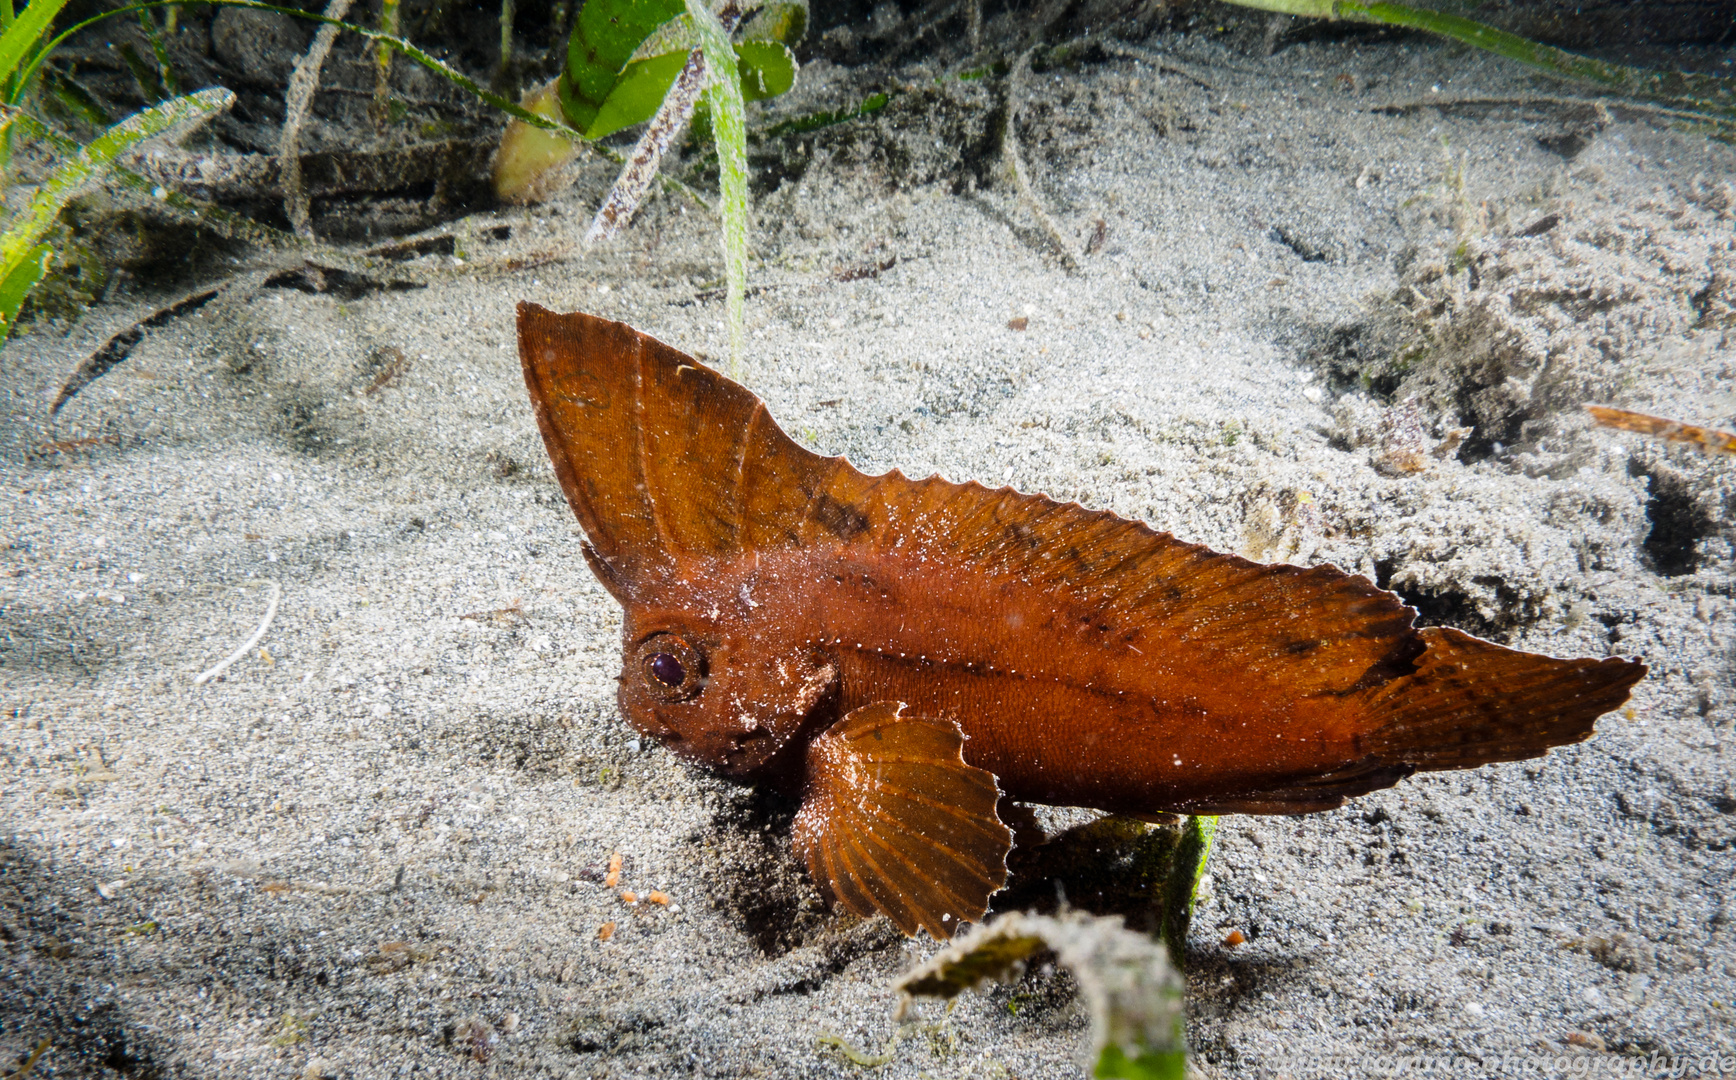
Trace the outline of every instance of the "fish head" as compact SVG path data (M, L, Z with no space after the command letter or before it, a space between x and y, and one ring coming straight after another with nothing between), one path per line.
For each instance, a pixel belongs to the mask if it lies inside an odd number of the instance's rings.
M638 731L662 743L679 756L734 778L754 778L777 770L783 750L801 744L836 718L840 683L839 664L823 650L801 643L781 642L763 626L729 625L695 616L689 608L630 611L626 624L618 700L623 714Z

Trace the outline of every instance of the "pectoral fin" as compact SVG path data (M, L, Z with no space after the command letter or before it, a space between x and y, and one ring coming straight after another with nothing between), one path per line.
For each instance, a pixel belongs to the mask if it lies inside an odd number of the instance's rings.
M981 922L991 895L1004 885L1011 833L995 813L1000 794L993 774L965 763L962 755L963 735L955 722L901 714L903 703L878 702L854 710L813 741L808 748L804 800L795 822L794 843L815 881L838 903L859 916L883 911L909 936L922 927L938 940L949 939L962 922Z

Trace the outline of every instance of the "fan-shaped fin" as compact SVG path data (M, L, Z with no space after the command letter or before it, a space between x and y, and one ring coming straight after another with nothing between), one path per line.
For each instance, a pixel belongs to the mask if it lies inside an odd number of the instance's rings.
M938 940L947 940L962 922L981 922L991 895L1004 885L1011 834L995 814L1000 794L992 774L964 763L963 737L955 722L901 715L902 703L878 702L854 710L809 744L804 802L795 822L794 844L818 884L837 902L858 915L884 912L909 936L922 927Z
M852 510L858 494L872 482L840 458L824 458L802 448L781 431L754 394L682 353L626 325L582 313L560 314L523 302L517 307L520 351L530 396L559 481L589 540L614 579L611 589L631 592L640 575L673 569L682 555L715 555L806 546L820 539L854 539L869 524Z

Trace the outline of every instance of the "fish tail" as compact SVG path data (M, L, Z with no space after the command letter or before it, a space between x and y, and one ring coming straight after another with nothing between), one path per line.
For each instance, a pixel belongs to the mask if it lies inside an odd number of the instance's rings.
M1450 628L1430 627L1417 631L1427 647L1415 658L1413 671L1371 690L1369 704L1377 723L1363 745L1379 762L1422 770L1461 769L1540 756L1552 747L1581 741L1591 736L1596 718L1620 707L1647 669L1643 663L1620 658L1560 659L1512 650Z

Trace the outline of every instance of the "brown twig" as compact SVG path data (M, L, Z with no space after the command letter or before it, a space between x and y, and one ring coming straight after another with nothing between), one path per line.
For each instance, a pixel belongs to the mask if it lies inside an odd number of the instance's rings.
M1057 249L1066 268L1074 272L1080 268L1080 258L1072 244L1043 206L1032 187L1018 144L1017 124L1022 107L1023 83L1029 69L1031 57L1036 50L1035 45L1020 55L1009 74L1007 82L1007 117L1002 143L1003 160L1011 173L1021 201L1036 220Z
M64 384L51 407L50 414L55 415L76 394L126 359L142 339L147 329L163 325L180 315L200 308L220 294L225 285L196 291L161 308L108 339L102 346L85 359ZM256 281L251 283L254 288L260 283Z
M514 619L529 625L530 620L522 608L522 600L515 599L509 606L490 610L472 612L459 615L457 619L494 623Z
M105 435L46 442L35 449L34 456L45 457L51 455L69 455L87 450L100 445L121 445L122 439L118 434Z
M318 84L321 70L338 33L338 27L329 22L321 25L305 55L297 63L285 93L286 114L280 135L278 151L281 162L281 180L285 195L285 210L295 233L305 239L313 239L308 198L301 183L301 161L298 147L301 130ZM341 20L347 15L352 0L330 0L324 14L328 20Z
M25 1080L31 1074L38 1062L51 1046L52 1042L52 1036L44 1036L39 1042L33 1051L15 1073L11 1074L10 1080Z
M1706 453L1717 454L1736 454L1736 434L1697 426L1633 411L1595 405L1584 406L1599 424L1611 428L1639 433L1666 441L1688 444Z
M508 84L512 60L515 13L515 0L501 0L501 8L499 18L499 54L494 79L495 89L505 91L509 89Z
M368 396L374 395L400 378L410 367L411 361L403 351L394 346L387 346L378 353L379 359L383 362L377 375L364 392Z

